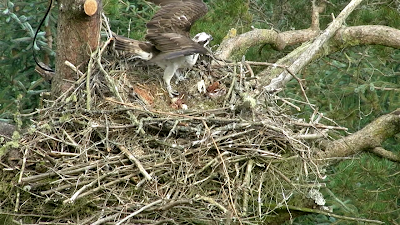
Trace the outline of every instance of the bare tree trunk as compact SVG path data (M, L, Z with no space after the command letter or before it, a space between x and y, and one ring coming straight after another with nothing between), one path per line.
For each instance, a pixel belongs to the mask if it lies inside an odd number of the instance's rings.
M64 64L66 60L70 62L74 65L81 71L85 72L90 57L90 53L98 47L100 34L101 20L101 13L102 7L101 0L58 0L59 11L57 33L57 41L56 72L52 81L52 94L55 98L67 90L79 77L79 75Z

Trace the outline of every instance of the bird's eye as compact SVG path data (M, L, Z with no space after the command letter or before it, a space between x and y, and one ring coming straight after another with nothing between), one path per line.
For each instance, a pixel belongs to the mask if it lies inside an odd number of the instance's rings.
M208 38L207 40L200 41L198 42L199 44L204 46L208 44L209 42Z

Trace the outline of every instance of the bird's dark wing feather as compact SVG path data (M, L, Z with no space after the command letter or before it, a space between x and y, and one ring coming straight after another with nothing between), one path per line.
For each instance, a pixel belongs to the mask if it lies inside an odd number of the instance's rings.
M114 34L113 33L114 45L114 49L118 51L122 51L133 54L137 54L141 51L152 53L158 52L158 50L150 43L136 40L132 39L122 36Z
M189 31L194 22L207 13L208 9L202 0L152 0L152 2L163 5L160 9L147 24L147 35L145 36L146 40L150 41L157 49L164 53L169 55L168 58L173 57L177 57L181 55L189 55L195 53L202 53L207 51L204 47L190 39ZM172 54L173 51L180 51L183 53L177 54Z
M151 60L154 61L165 59L172 59L177 57L191 55L197 53L203 54L207 54L208 50L203 46L195 42L191 39L185 36L174 33L163 33L153 36L152 38L156 43L163 48L157 50L159 50L162 52L155 58Z
M206 14L208 10L207 6L200 0L192 0L190 1L186 1L172 2L168 4L164 5L160 9L147 24L148 33L177 33L189 36L189 32L191 27L193 23Z

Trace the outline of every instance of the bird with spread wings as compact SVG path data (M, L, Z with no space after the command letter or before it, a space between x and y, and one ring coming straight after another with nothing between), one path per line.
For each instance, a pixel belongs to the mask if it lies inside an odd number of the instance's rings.
M147 42L138 41L114 34L114 49L132 53L135 57L155 63L159 66L164 69L163 79L166 84L167 90L171 98L178 93L172 89L170 82L173 76L179 76L179 68L190 68L195 64L200 54L206 54L209 52L206 47L212 39L211 35L207 34L203 32L198 34L191 40L189 32L193 23L206 14L208 10L207 5L201 0L145 0L160 6L161 7L146 25L147 31L145 38Z

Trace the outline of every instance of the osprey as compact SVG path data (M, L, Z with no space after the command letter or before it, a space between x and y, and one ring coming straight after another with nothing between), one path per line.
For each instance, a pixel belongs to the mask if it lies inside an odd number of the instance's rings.
M146 0L161 6L161 8L146 25L147 31L145 38L147 42L139 41L116 35L114 35L114 46L115 50L121 50L132 54L134 58L138 58L156 63L160 67L164 69L163 79L166 84L168 92L171 98L178 93L172 89L170 82L174 74L180 79L180 75L177 69L184 68L189 68L195 64L200 54L207 54L209 51L205 48L212 39L211 35L207 34L203 32L198 34L191 40L189 32L193 23L207 13L208 9L205 3L201 0Z

